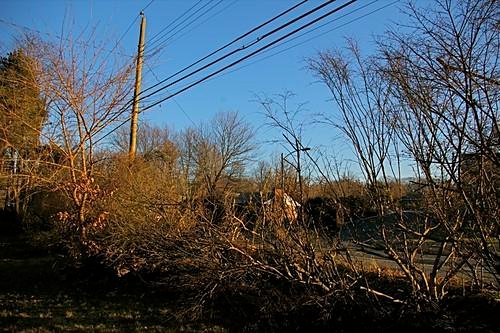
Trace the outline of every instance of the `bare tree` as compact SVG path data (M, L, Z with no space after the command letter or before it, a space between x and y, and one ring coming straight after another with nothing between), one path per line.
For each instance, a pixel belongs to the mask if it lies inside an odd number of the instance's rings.
M310 67L329 88L340 111L340 118L332 114L323 114L319 120L321 122L339 129L345 134L351 144L368 187L368 192L379 213L383 215L388 206L385 199L386 185L391 179L400 179L399 160L399 152L395 145L393 127L386 120L385 114L391 103L389 96L390 89L383 77L373 70L374 66L373 59L363 58L356 43L352 40L348 40L348 55L339 51L321 52L316 59L311 59L309 63Z
M428 199L428 206L439 223L448 242L442 245L441 252L447 246L461 258L455 266L468 265L474 273L474 264L484 260L499 282L495 269L500 260L498 244L500 220L498 198L500 180L499 137L498 107L500 94L498 59L500 49L498 19L500 8L498 2L488 0L455 2L448 0L439 0L433 10L421 10L412 5L407 6L408 14L413 21L411 35L395 31L390 33L388 40L381 45L386 64L384 71L395 87L393 93L399 106L391 114L391 120L397 127L398 137L415 160L422 177L422 183ZM434 266L442 267L437 261Z
M147 122L143 122L139 124L137 135L137 152L143 159L151 161L154 160L169 160L172 162L177 159L177 154L174 142L174 134L166 127L161 127L153 125ZM129 129L121 126L114 134L112 138L112 145L122 153L128 152L129 142Z
M330 116L323 119L342 130L352 143L380 215L384 216L388 202L395 214L380 219L378 228L387 254L397 263L411 284L415 295L426 304L441 300L446 295L448 283L460 272L473 274L483 258L493 267L498 257L498 248L492 237L498 238L498 184L495 178L498 173L498 150L492 143L498 130L498 85L496 81L498 52L498 29L494 18L498 11L498 3L490 1L466 1L457 5L452 1L438 1L435 10L421 11L409 5L409 16L415 21L410 33L405 35L403 27L389 34L381 45L381 57L370 59L362 58L355 44L349 41L350 54L344 55L337 51L321 54L310 62L311 67L331 90L342 117L339 122ZM416 178L422 194L421 213L415 215L404 212L401 206L387 195L391 178L401 179L401 153L408 155L417 168ZM421 256L432 252L432 265L426 267ZM472 173L476 184L470 185Z
M87 231L93 225L103 221L99 214L91 214L93 201L103 195L103 191L96 181L96 154L105 142L99 140L106 131L127 112L128 99L130 98L131 87L132 59L118 59L96 43L64 36L58 44L43 41L39 39L29 39L29 52L42 63L39 77L41 93L47 102L48 114L48 123L41 133L42 141L54 149L53 153L61 156L54 165L53 174L57 173L57 177L48 179L48 188L65 192L73 208L69 211L61 212L60 217L68 226L78 231L83 240Z
M253 173L254 182L259 190L259 191L264 192L269 192L272 188L276 181L276 176L274 176L280 172L277 170L273 170L272 166L269 162L263 161L259 161Z
M235 177L242 175L246 165L250 160L255 147L253 140L254 136L254 132L248 123L243 120L236 112L216 114L209 124L205 126L200 126L196 131L190 130L184 135L186 144L184 154L186 154L186 165L194 164L196 181L203 183L203 187L207 194L215 194L218 188L223 190L227 188Z
M281 142L286 153L281 153L280 170L280 181L276 183L285 190L292 191L291 187L285 188L285 178L290 178L284 174L290 174L294 175L292 184L294 185L299 201L302 219L304 215L303 209L305 196L304 175L307 170L303 164L304 160L301 156L312 148L303 146L303 131L305 124L299 118L305 110L304 103L299 103L292 109L290 101L295 95L289 91L283 94L279 94L276 99L265 97L258 97L257 101L263 109L265 116L269 119L269 126L277 128L281 131L282 137L276 141Z

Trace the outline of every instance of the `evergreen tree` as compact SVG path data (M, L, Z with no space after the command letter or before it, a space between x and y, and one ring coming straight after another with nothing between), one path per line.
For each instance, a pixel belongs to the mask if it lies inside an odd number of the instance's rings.
M40 93L40 88L37 82L37 76L38 64L36 60L26 54L22 49L18 49L4 57L0 57L0 198L4 199L4 208L14 209L19 217L26 208L26 205L29 201L29 188L34 185L30 181L35 163L30 162L37 158L40 147L40 134L43 123L47 115L45 105Z
M25 155L39 145L40 133L42 125L47 113L42 99L40 95L40 88L36 81L37 62L22 50L18 49L4 57L0 57L0 148L3 156L6 154L6 150L15 150L16 154Z

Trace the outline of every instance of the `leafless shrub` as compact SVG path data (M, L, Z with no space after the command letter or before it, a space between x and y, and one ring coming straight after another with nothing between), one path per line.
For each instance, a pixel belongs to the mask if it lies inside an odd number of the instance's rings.
M462 258L483 261L498 281L498 275L494 268L498 263L498 169L498 82L494 79L497 74L498 44L496 21L499 8L494 1L469 1L459 4L448 1L438 1L433 19L413 6L408 7L409 14L413 19L417 33L415 38L390 33L390 41L382 46L387 64L385 71L398 88L393 91L401 106L400 112L391 114L401 141L417 162L423 178L427 194L433 203L429 207L451 241L450 245ZM466 260L465 265L471 265L470 261Z
M99 140L110 126L121 118L131 90L131 79L132 69L131 62L124 61L102 51L91 50L91 45L99 49L97 45L65 34L57 44L45 41L39 36L26 36L22 39L25 52L38 62L35 78L37 86L46 111L45 121L41 125L33 122L30 126L36 133L36 142L30 150L30 158L23 163L27 166L19 170L19 177L28 181L35 190L32 196L34 201L38 191L40 198L51 192L61 199L58 216L53 216L64 235L72 234L74 242L79 243L80 251L85 252L85 248L91 247L89 233L102 228L106 220L107 210L97 211L95 203L101 201L110 194L107 188L103 188L97 178L96 167L99 162L97 156L102 147L103 142Z
M394 30L381 45L382 58L362 58L355 43L349 42L349 56L337 51L322 53L310 63L312 69L330 89L342 115L340 121L327 115L323 120L342 130L353 145L363 172L369 194L378 211L379 218L360 222L359 228L367 227L372 230L390 258L396 262L411 284L413 293L422 305L435 304L446 296L448 283L458 274L473 274L473 281L478 281L475 267L484 261L498 284L498 276L493 267L498 259L497 241L492 239L498 238L498 206L495 173L498 156L493 144L498 132L496 103L498 83L490 77L496 70L498 42L492 27L499 6L490 1L468 1L458 4L451 1L439 1L432 15L409 6L409 16L415 20L411 36ZM390 188L391 178L401 183L401 169L404 155L410 156L410 162L416 165L416 184L421 199L418 213L406 212ZM425 263L424 256L432 257L430 265ZM429 246L436 249L429 253Z

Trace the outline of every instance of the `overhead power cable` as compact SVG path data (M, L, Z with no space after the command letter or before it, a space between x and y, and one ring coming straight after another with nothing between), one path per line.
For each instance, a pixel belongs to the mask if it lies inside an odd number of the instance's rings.
M175 39L171 40L170 44L174 43L178 40L182 38L208 21L226 10L240 0L234 0L230 2L226 1L226 5L222 8L207 18L197 24L187 31L178 36Z
M357 1L358 0L351 0L340 6L333 9L322 15L299 27L290 32L267 44L243 57L198 80L163 98L149 105L139 112L143 112L167 100L172 98L189 89L203 82L249 58L257 54L291 36L303 30L321 20L343 9ZM95 143L101 141L126 123L130 119L126 119L113 129L97 140ZM156 93L162 90L167 89L168 85L159 89ZM140 97L143 98L150 97L151 95Z
M262 35L249 44L248 45L244 45L227 53L197 69L160 88L159 88L144 96L144 93L164 83L204 60L200 60L184 68L164 79L158 83L142 91L140 95L139 101L151 96L198 73L207 68L214 65L239 52L243 51L291 25L296 22L318 11L324 7L337 0L330 0L306 12L270 31ZM287 13L283 13L278 15L275 19ZM292 10L302 3L300 3L291 8ZM314 21L313 24L318 21ZM290 36L288 34L284 36ZM238 39L244 38L242 37Z
M109 58L109 57L116 49L119 45L119 44L126 35L137 21L140 15L139 13L127 28L125 32L123 33L119 39L115 44L111 51L109 52L101 63L101 64L96 72L96 73L101 71L102 67L106 64L106 62ZM144 8L146 8L155 0L151 0L151 2Z
M160 81L154 85L143 90L142 94L160 85L178 75L184 72L200 63L216 54L239 41L262 28L269 24L273 22L297 8L307 2L309 0L304 0L289 8L268 20L253 28L247 32L239 36L205 56L199 59L193 63L181 69L175 73L164 79ZM258 40L262 39L260 36ZM233 52L231 55L235 53Z
M152 86L141 91L138 101L142 101L158 92L157 90L145 96L144 93L159 86L169 80L193 67L233 44L274 21L287 14L308 1L306 0L300 2L270 19L231 41L208 55L183 68L165 79L160 81ZM271 34L276 32L297 21L305 16L309 15L322 8L328 4L337 0L331 0L305 13L291 21L273 30L258 38L251 44L229 52L208 64L163 87L163 89L166 89L172 85L181 81L221 61L226 58L255 44ZM122 107L122 111L131 105L132 101L131 100Z
M196 125L195 123L185 110L175 98L174 97L173 101L190 122L194 125ZM158 82L160 80L151 67L146 62L145 64L148 70L153 76Z
M283 53L289 50L309 42L310 41L320 37L333 31L341 28L359 20L375 13L381 10L391 6L401 1L402 0L395 0L391 2L362 15L356 17L348 21L297 43L266 56L234 69L230 71L221 74L217 76L210 79L210 80L230 74L242 69L248 67L265 60ZM263 54L280 47L281 46L289 43L299 38L311 33L336 21L339 19L346 17L367 7L377 2L378 0L371 1L371 2L353 10L352 11L330 21L318 26L299 35L289 39L283 42L278 44L263 52Z
M172 33L171 35L164 39L163 44L164 45L170 40L193 24L201 18L206 15L210 12L215 8L221 4L224 0L219 0L214 4L201 13L193 19L185 24L185 25L178 30Z
M308 1L304 0L277 15L240 36L208 55L190 65L185 67L176 73L172 75L166 79L148 88L143 90L139 96L145 92L154 88L162 84L167 80L172 78L185 71L213 55L217 53L240 40L254 32L258 30L272 22L287 14L291 11L302 5ZM118 119L120 115L121 111L123 111L132 105L133 100L129 100L118 110L116 115L109 121L114 121ZM178 17L178 19L182 17L193 8L197 5L196 4ZM101 138L96 142L98 142L105 138L108 134ZM148 97L140 97L139 101L143 100ZM127 120L121 124L117 127L121 127ZM332 0L327 3L329 3L336 0ZM200 0L197 4L202 1ZM111 131L112 133L115 129ZM165 89L168 87L164 87Z
M280 42L281 41L310 26L319 21L339 11L357 1L358 0L351 0L340 6L331 10L324 14L301 26L282 36L275 40L252 52L237 60L194 82L172 94L155 102L147 107L143 108L141 112L145 111L195 86L201 83L225 70L232 67L245 60ZM170 85L167 85L157 90L155 93L167 88ZM149 97L153 94L148 95L143 97Z
M224 0L219 0L200 14L190 21L183 26L180 26L183 24L193 16L216 0L211 0L213 1L208 2L201 7L163 35L163 36L158 39L154 41L150 41L149 47L153 47L155 43L161 42L160 46L157 46L157 50L161 48L172 38L179 33L184 30L202 17L208 13L221 3ZM154 52L147 54L147 56L151 56Z
M150 0L150 2L144 7L143 7L141 11L143 12L156 0Z
M182 14L175 19L175 20L170 23L165 27L157 33L150 38L150 43L153 43L156 38L166 30L169 28L188 13L200 3L203 1L201 0L200 0L197 2Z
M103 62L105 62L111 53L113 53L118 46L119 44L130 30L135 23L136 23L138 18L139 18L139 16L138 14L127 28L125 32L124 32L111 50L108 54Z

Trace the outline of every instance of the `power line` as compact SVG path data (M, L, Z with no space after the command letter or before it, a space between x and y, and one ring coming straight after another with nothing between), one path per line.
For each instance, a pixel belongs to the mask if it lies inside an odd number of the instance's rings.
M306 0L300 2L270 19L233 40L215 51L192 64L185 67L172 75L148 88L144 89L139 96L140 96L139 101L142 101L158 92L158 90L151 93L145 96L141 96L141 95L165 82L199 63L224 49L268 24L285 15L299 6L308 1ZM163 87L160 89L166 89L170 86L181 81L214 64L221 61L237 52L243 50L249 46L243 46L243 47L232 51L206 65ZM337 0L331 0L303 14L289 22L284 24L277 28L256 39L250 46L258 42L273 33L280 30L298 20L322 8L328 4ZM122 111L131 105L131 100L122 107ZM112 121L116 120L119 116L117 115Z
M193 63L183 68L165 79L160 81L156 84L144 90L143 93L152 89L158 86L172 78L180 74L193 67L216 54L239 41L269 24L292 11L301 5L307 2L307 0L302 1L264 22L253 28L247 32L237 37L231 41L222 46L205 56L199 59ZM260 36L258 40L262 39Z
M165 31L167 29L174 24L185 15L200 3L203 0L200 0L197 2L191 7L182 14L176 18L176 19L171 22L165 27L157 33L150 38L150 42L153 42L155 38Z
M351 0L340 6L324 14L301 26L256 50L229 64L214 72L204 77L168 96L142 109L141 113L142 112L147 110L162 102L171 98L201 83L225 70L251 57L276 44L294 34L331 15L348 6L357 1L358 0ZM170 85L167 85L154 92L156 93L164 89ZM150 94L143 97L149 97L153 94Z
M175 36L190 26L204 16L210 12L216 7L223 2L223 0L219 0L219 1L206 10L191 21L187 23L187 24L167 38L165 40L163 43L164 45Z
M150 0L150 1L144 8L143 7L141 11L143 12L156 0Z
M174 43L190 33L198 28L210 20L226 10L230 7L234 5L239 0L233 0L225 5L225 6L216 12L199 23L183 33L178 36L174 39L170 41L170 45ZM158 46L152 52L151 50L149 54L146 54L145 59L148 59L159 54L161 54L162 50L167 46L166 43L162 43L162 45ZM175 36L171 36L172 38Z
M157 89L146 95L141 96L140 100L151 96L196 74L205 69L218 63L227 58L252 46L260 42L266 38L302 19L312 14L335 1L337 0L330 0L308 11L272 30L262 35L249 44L248 45L244 45L225 54L205 65L160 88ZM203 60L200 60L190 65L171 75L153 86L146 89L141 93L144 93L162 84L188 69ZM275 18L271 19L270 21L275 19L285 14L281 13ZM291 8L294 8L303 3L299 3ZM264 25L270 22L268 20ZM313 23L317 22L316 19ZM288 34L284 36L290 36Z
M111 54L112 53L113 53L118 46L119 44L125 36L130 30L135 23L136 23L138 18L139 18L140 14L138 14L128 27L125 32L124 32L116 43L112 50L106 55L105 59L101 62L101 66L99 67L99 71L100 69L104 65ZM149 6L154 0L153 0L147 5Z
M156 40L155 41L153 37L150 41L150 48L156 43L160 43L160 46L156 48L162 47L170 38L181 31L186 28L190 25L208 12L216 6L222 2L222 0L218 0L217 3L206 10L200 15L182 27L180 26L190 19L199 12L210 4L216 0L211 0L206 3L191 14L175 26L169 30ZM178 32L175 30L179 28ZM169 34L173 34L170 37ZM156 37L158 35L158 34L154 36ZM166 38L163 42L162 40Z
M196 81L161 99L149 105L139 112L143 112L167 100L172 98L189 89L211 78L227 69L232 67L245 60L257 54L287 38L325 18L343 9L357 1L358 0L351 0L338 7L337 7L299 27L275 40L229 64ZM96 141L95 144L101 141L111 134L130 120L126 119L117 126ZM159 90L163 90L167 88L166 85ZM150 95L141 97L143 98L150 97Z
M115 44L115 45L103 62L104 63L112 52L117 48L119 44L126 35L137 21L141 14L138 14L131 23L126 30ZM150 0L150 1L141 11L142 14L155 0Z
M393 5L402 0L395 0L390 3L375 9L365 14L359 16L351 20L326 31L281 50L254 61L245 65L243 65L230 71L221 74L217 76L210 79L211 80L233 73L241 69L246 68L260 62L268 59L275 56L283 53L289 50L309 42L333 31L341 28L388 7ZM274 46L267 50L263 52L263 54L268 52L299 38L306 35L311 33L344 17L346 17L377 2L379 0L373 0L373 1L337 18L305 32L301 34Z
M172 40L170 44L172 44L183 37L188 34L214 17L218 15L222 12L226 10L237 2L239 0L234 0L228 4L220 10L215 13L195 26L193 27L189 30L177 37L176 39Z
M126 30L121 36L117 42L116 42L114 47L113 48L110 52L111 53L117 48L119 44L126 35L130 30L132 27L137 21L140 15L138 14L127 28Z
M195 123L185 110L175 98L172 99L177 106L190 122L194 125L196 125ZM153 76L157 81L161 81L160 80L156 74L154 72L147 62L145 62L146 66L148 70ZM166 91L169 93L170 93L168 90Z

